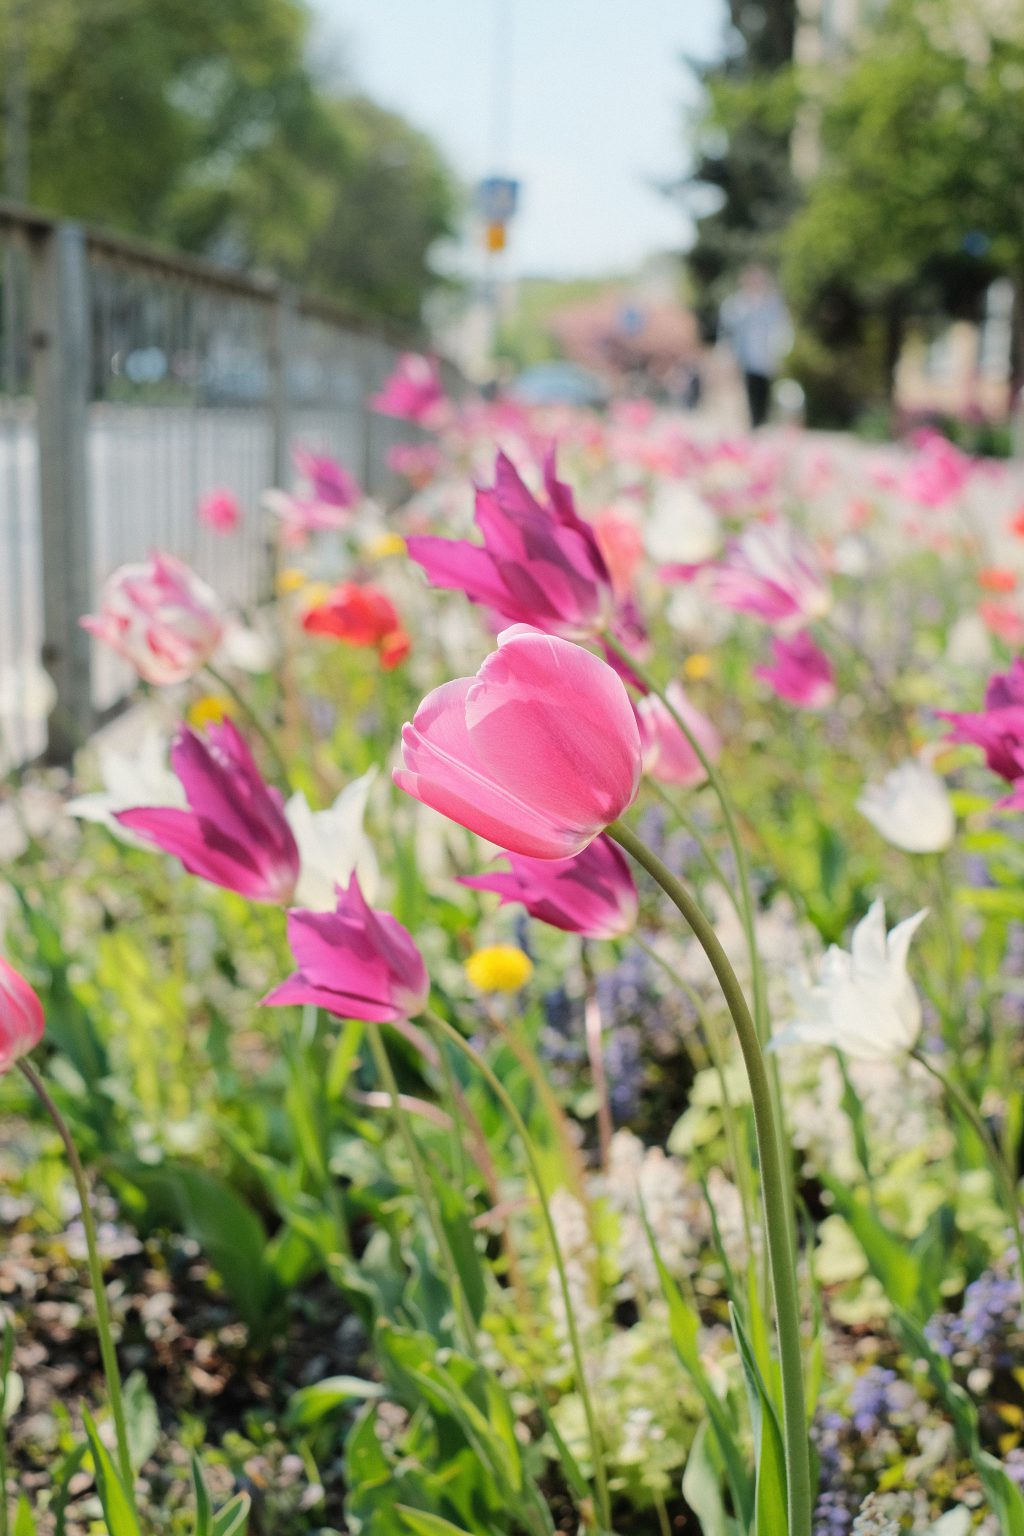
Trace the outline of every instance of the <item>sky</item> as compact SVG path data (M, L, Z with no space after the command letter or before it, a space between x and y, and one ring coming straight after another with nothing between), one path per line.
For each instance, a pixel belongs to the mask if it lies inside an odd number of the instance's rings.
M522 181L521 210L512 227L506 261L512 275L598 275L632 270L651 252L682 247L691 227L682 208L651 188L650 182L679 175L686 158L684 111L700 94L680 54L713 59L721 50L724 28L724 0L311 0L317 16L316 43L322 56L343 60L348 79L386 107L395 108L434 138L459 176L471 186L487 173L509 174Z

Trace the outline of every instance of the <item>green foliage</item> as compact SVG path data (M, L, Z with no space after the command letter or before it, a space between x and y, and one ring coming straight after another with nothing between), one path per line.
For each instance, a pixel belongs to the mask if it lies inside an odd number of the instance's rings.
M308 57L310 16L302 0L39 0L1 0L0 31L10 30L13 68L21 57L29 81L29 200L48 209L252 267L272 269L281 276L401 323L417 324L423 299L436 279L429 265L429 251L451 231L457 200L452 176L427 137L357 94L322 86Z
M881 9L849 62L806 79L805 122L820 135L821 165L783 242L787 289L814 337L834 353L834 382L817 379L809 343L800 368L805 381L839 391L850 368L871 378L859 397L887 396L902 334L911 319L941 314L976 316L983 290L1001 272L1019 281L1024 268L1024 209L1016 168L1022 152L1021 107L1024 102L1024 16L1015 6L998 15L980 2L963 5L958 0L897 0ZM889 333L872 364L872 323L880 316ZM834 400L831 410L842 413L842 401Z

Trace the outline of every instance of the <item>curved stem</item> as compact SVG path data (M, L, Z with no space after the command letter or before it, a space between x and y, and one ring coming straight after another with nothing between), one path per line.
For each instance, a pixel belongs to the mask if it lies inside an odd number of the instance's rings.
M452 1250L439 1215L428 1175L409 1121L408 1112L403 1104L379 1024L368 1023L367 1033L378 1074L389 1097L396 1127L412 1169L413 1179L420 1203L431 1227L435 1242L445 1266L459 1324L468 1353L476 1357L476 1330Z
M992 1163L993 1170L1005 1201L1014 1236L1021 1289L1021 1303L1024 1307L1024 1230L1021 1219L1021 1208L1016 1182L999 1145L986 1124L978 1108L960 1085L917 1048L911 1052L914 1059L939 1083L948 1099L957 1109L975 1132Z
M551 1211L537 1152L527 1127L515 1103L489 1066L455 1028L440 1016L426 1009L424 1016L432 1029L445 1037L470 1060L498 1099L513 1125L524 1149L536 1189L546 1231L551 1247L566 1315L566 1321L579 1395L588 1429L602 1532L611 1532L611 1507L602 1447L593 1401L587 1379L581 1341L576 1323L567 1273Z
M718 980L735 1027L750 1086L760 1167L766 1240L774 1294L782 1389L790 1536L811 1536L812 1490L803 1380L799 1296L788 1206L788 1186L769 1075L754 1021L734 970L709 921L687 889L623 822L614 822L606 832L648 872L672 900L704 950Z
M97 1236L87 1177L67 1125L38 1073L27 1059L20 1059L18 1066L53 1124L63 1144L77 1192L86 1242L89 1275L95 1302L97 1333L115 1433L120 1473L131 1508L135 1512L134 1474L131 1463L120 1376L112 1333L109 1309L98 1248Z
M668 698L666 693L615 637L606 632L603 638L608 646L619 656L646 688L660 700L696 755L719 802L726 830L736 863L742 911L741 916L749 947L758 1034L763 1043L767 1036L767 1019L761 970L755 935L749 865L730 796L720 775L698 739Z
M246 721L259 737L272 763L274 774L282 787L289 791L292 789L288 767L272 735L248 701L234 683L217 668L208 662L205 669L211 678L226 692L242 713Z

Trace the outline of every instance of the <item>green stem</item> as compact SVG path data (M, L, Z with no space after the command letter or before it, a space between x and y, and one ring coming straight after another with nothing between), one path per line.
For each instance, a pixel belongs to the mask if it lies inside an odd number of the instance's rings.
M713 870L725 884L743 927L750 961L755 1029L762 1048L767 1043L771 1032L766 985L757 940L749 864L731 797L721 776L689 726L672 704L666 693L614 637L606 632L605 641L631 668L636 677L659 699L694 751L718 800L735 861L739 891L738 899L725 880L718 860L709 850L707 854ZM795 1265L797 1236L794 1212L795 1196L792 1162L783 1136L784 1117L778 1063L774 1058L768 1064L769 1091L771 1096L772 1120L778 1139L779 1152L787 1181L787 1198L783 1205L792 1261Z
M442 1035L461 1051L480 1073L501 1104L513 1125L524 1149L537 1193L545 1228L551 1247L566 1315L566 1320L578 1389L587 1425L594 1468L598 1508L603 1532L611 1532L611 1507L602 1446L583 1356L566 1269L553 1219L537 1152L524 1120L513 1100L489 1066L455 1028L441 1017L427 1010L424 1017L431 1029Z
M126 1496L134 1513L136 1509L134 1482L124 1410L121 1382L111 1327L110 1315L98 1249L97 1236L86 1175L68 1127L41 1078L29 1061L23 1058L18 1062L18 1066L52 1122L63 1144L77 1192L86 1242L90 1280L95 1302L97 1331L111 1412L114 1424L119 1466Z
M606 632L604 638L608 646L619 656L646 688L660 700L696 755L719 802L728 838L735 859L742 911L741 915L750 954L756 1018L759 1037L763 1043L767 1036L767 1016L763 983L755 933L749 865L730 796L722 779L700 742L662 689L642 666L614 636Z
M622 822L614 822L606 832L652 876L672 900L704 950L718 980L735 1027L750 1086L760 1167L766 1243L773 1284L782 1388L789 1522L789 1536L811 1536L812 1490L802 1368L799 1295L790 1220L788 1184L770 1080L754 1020L730 962L705 914L680 880Z
M955 1106L977 1135L992 1164L1010 1219L1015 1241L1022 1299L1024 1306L1024 1231L1021 1220L1021 1208L1016 1182L1001 1149L985 1122L978 1108L959 1084L926 1056L922 1050L915 1048L911 1054L930 1075L939 1083L950 1102Z
M288 767L272 735L248 701L234 683L218 669L208 662L205 669L218 686L224 690L238 707L247 722L259 737L265 748L273 766L274 774L283 788L290 791L292 787Z
M371 1023L366 1028L378 1074L391 1102L393 1116L411 1166L414 1183L420 1203L431 1227L436 1245L446 1268L461 1332L468 1354L476 1358L476 1328L460 1278L458 1268L441 1218L438 1213L430 1181L405 1108L401 1101L398 1087L379 1025Z

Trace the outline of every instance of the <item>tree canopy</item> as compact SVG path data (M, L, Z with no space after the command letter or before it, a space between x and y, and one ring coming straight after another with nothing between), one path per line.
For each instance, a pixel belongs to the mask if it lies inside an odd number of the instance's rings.
M384 112L354 92L335 92L319 82L309 60L309 14L299 0L39 0L0 0L0 34L7 39L4 71L22 67L27 77L29 148L28 196L37 205L243 265L260 267L401 321L414 322L434 277L428 261L433 243L451 232L459 201L453 177L430 141L395 114Z

